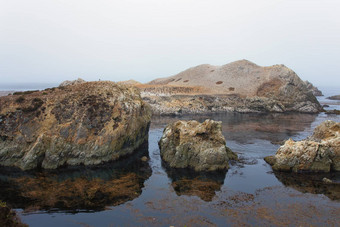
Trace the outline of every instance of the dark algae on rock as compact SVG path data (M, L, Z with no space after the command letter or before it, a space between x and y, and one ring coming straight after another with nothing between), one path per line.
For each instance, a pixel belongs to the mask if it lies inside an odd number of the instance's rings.
M20 208L28 212L40 210L51 211L59 211L75 213L85 211L96 211L105 210L107 206L116 206L136 198L141 194L144 183L150 176L152 171L148 163L140 159L143 157L148 157L147 143L130 157L125 157L117 161L100 165L89 167L70 167L57 170L47 170L26 172L18 170L16 171L11 168L5 167L0 168L0 181L1 185L0 194L0 199L5 201L14 208Z
M0 98L0 165L7 166L14 166L24 170L37 168L52 169L68 165L93 165L114 160L131 153L147 141L149 126L151 118L151 109L141 98L138 89L109 82L88 82L40 91L36 91L32 93L21 93L19 97L15 95Z

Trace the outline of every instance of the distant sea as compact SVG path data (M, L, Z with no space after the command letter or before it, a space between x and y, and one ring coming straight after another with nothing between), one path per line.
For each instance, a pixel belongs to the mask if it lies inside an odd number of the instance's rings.
M0 91L17 91L36 90L43 90L47 88L56 87L60 84L56 83L4 83L6 84L0 83Z

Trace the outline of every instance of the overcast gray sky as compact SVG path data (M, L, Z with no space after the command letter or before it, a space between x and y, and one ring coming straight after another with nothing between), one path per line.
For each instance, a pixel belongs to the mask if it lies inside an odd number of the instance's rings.
M156 78L173 75L190 67L205 63L220 65L241 59L247 59L261 65L284 64L292 69L304 80L309 80L317 85L340 85L340 0L142 0L0 0L0 83L29 82L59 82L80 77L86 80L110 80L117 81L131 79L146 82Z

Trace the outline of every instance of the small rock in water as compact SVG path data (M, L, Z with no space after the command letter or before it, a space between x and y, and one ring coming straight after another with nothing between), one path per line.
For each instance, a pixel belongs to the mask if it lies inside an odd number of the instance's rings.
M280 147L274 156L269 156L264 159L268 164L272 165L273 170L293 172L321 172L340 171L340 123L328 120L316 127L312 136L305 140L299 141L296 142L290 139L286 141L284 145Z
M225 139L222 133L221 122L211 120L207 120L202 123L195 121L178 121L167 126L164 130L163 135L159 143L161 155L162 159L172 168L191 168L197 171L209 171L224 170L229 168L228 161L233 159L237 159L237 155L228 148L227 149Z

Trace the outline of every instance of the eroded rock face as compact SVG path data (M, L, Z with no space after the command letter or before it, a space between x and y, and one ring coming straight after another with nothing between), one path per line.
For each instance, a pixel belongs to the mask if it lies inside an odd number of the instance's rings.
M70 86L48 89L42 91L18 95L7 96L0 99L0 165L9 166L15 166L25 170L41 167L45 169L53 169L65 165L92 165L114 160L131 153L147 140L151 113L149 106L143 102L137 89L116 84L112 82L90 82Z
M283 171L304 172L321 172L340 171L340 123L332 121L325 121L315 129L313 135L305 140L295 142L290 139L282 146L278 149L277 153L273 156L266 157L264 160L272 166L273 170Z
M222 135L221 122L217 122L212 120L207 120L202 123L195 121L178 121L172 124L170 124L164 129L163 136L159 142L161 158L171 167L174 168L191 168L197 171L208 171L225 170L229 168L228 161L232 159L237 159L237 155L227 148L224 136Z
M262 67L246 60L241 60L221 66L205 65L200 65L186 70L176 75L170 77L157 79L152 81L146 85L135 85L142 90L142 98L152 106L154 114L173 114L194 113L227 112L300 112L316 113L322 110L321 106L305 82L301 80L294 71L283 65L276 65L268 67Z
M312 92L314 96L323 96L322 91L321 91L310 82L309 81L305 81L305 83L307 87L308 90Z

